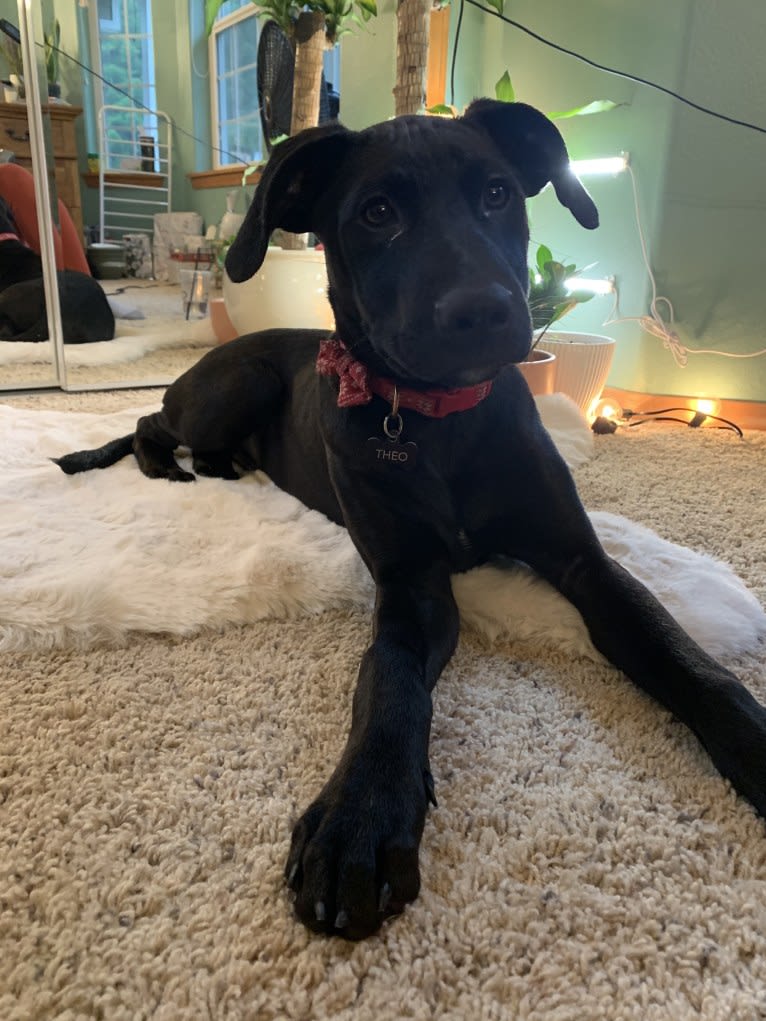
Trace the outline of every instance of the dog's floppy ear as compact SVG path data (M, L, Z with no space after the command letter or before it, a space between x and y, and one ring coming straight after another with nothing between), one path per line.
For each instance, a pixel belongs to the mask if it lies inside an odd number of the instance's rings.
M263 172L245 220L227 254L225 262L226 271L232 282L239 283L253 276L262 265L271 233L278 227L298 234L314 229L314 206L333 175L333 171L348 149L355 133L335 122L303 131L276 146Z
M597 228L599 221L597 209L589 194L572 170L564 141L554 124L543 114L534 108L522 103L480 99L469 105L463 119L480 127L488 133L512 166L526 196L536 195L550 181L560 202L569 209L581 225L589 229Z

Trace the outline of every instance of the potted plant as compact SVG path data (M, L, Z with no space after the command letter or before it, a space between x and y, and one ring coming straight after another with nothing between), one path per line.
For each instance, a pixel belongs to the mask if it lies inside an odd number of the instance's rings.
M580 272L574 264L567 265L556 260L548 247L542 244L538 246L534 265L529 267L530 285L528 300L534 333L534 339L527 362L522 364L521 369L535 393L561 392L570 396L585 414L603 389L614 356L615 341L611 338L596 334L558 331L550 328L576 306L592 298L593 292L576 288L576 279ZM544 389L534 389L538 377L545 372Z
M0 33L0 50L7 66L7 76L3 81L4 98L5 102L12 102L25 98L23 75L23 61L20 44Z
M44 33L44 45L46 74L48 86L48 98L61 99L61 88L59 80L59 53L61 33L60 24L57 18L52 29Z
M334 324L331 308L326 296L327 280L323 253L315 249L306 250L306 236L280 232L279 245L270 248L263 266L251 280L234 285L224 273L223 290L227 313L236 329L242 333L277 326L332 328ZM361 24L377 14L376 0L308 0L303 4L290 0L257 0L257 15L276 22L291 41L295 55L290 135L317 124L319 119L323 56L353 24ZM209 32L224 0L205 0L206 25Z

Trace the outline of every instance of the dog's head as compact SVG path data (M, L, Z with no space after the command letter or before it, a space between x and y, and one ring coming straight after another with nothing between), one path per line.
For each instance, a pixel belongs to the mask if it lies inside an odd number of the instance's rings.
M570 168L566 147L556 127L542 114L525 104L478 100L460 118L400 117L356 133L336 124L310 129L280 144L267 164L246 219L226 259L226 272L235 283L251 277L261 266L273 229L316 233L325 246L331 302L339 335L358 357L376 370L403 380L438 386L464 386L493 376L506 364L524 359L531 341L531 325L526 303L528 231L525 200L551 182L559 199L585 228L598 225L596 206Z

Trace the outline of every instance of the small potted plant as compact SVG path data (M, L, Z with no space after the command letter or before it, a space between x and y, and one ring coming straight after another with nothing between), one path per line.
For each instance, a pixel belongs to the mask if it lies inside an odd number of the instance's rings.
M61 86L59 80L59 53L61 33L60 24L57 18L52 29L44 33L44 43L46 74L48 86L48 98L61 99Z
M528 300L534 333L534 339L528 360L520 367L534 393L561 392L567 394L586 414L593 401L599 397L607 378L614 354L615 340L598 334L559 331L550 329L575 307L593 297L593 291L576 289L576 280L581 271L573 264L565 264L555 259L550 249L541 243L537 250L535 262L529 269L530 287Z

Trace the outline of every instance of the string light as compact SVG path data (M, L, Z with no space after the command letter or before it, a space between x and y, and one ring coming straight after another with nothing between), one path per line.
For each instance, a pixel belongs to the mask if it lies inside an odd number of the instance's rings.
M611 420L618 420L622 418L623 410L617 401L611 398L596 398L591 404L587 416L591 422L597 418L602 417Z
M686 405L658 409L637 411L622 408L618 402L611 397L597 399L591 404L587 416L591 423L591 429L598 434L614 433L618 427L633 428L649 421L674 422L696 429L706 426L734 431L741 439L744 435L742 429L735 423L718 415L721 401L710 398L689 398ZM679 413L690 417L678 417Z
M714 416L718 414L722 403L718 399L704 398L698 398L693 401L693 406L696 411L707 416Z

